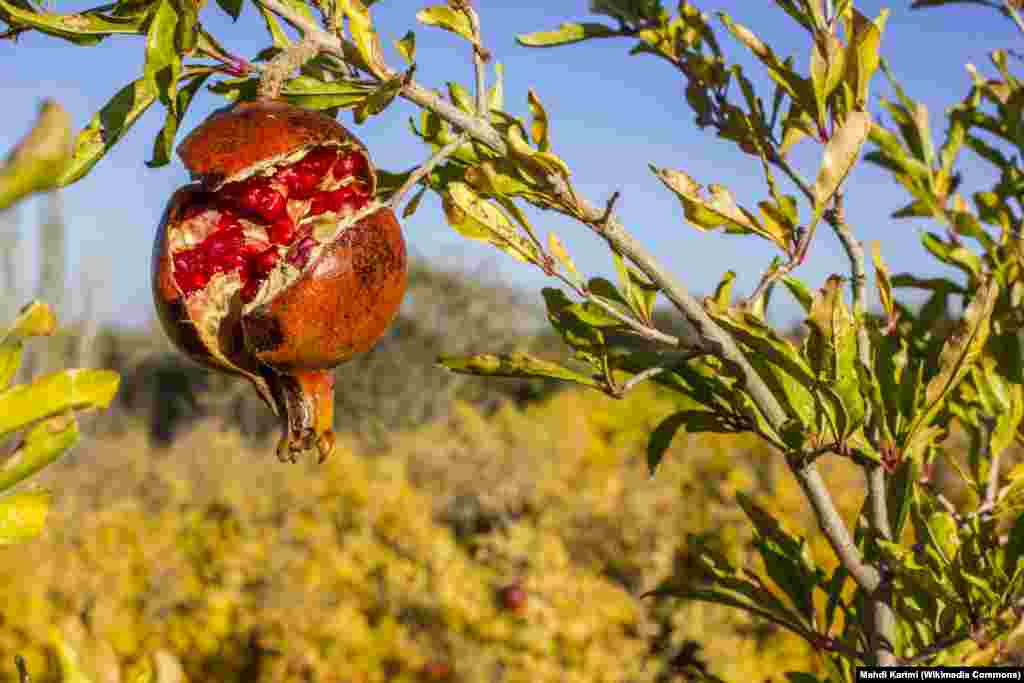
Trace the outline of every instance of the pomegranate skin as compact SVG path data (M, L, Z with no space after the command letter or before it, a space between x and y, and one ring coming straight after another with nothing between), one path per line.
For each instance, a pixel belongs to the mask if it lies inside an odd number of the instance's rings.
M247 377L285 426L277 456L295 462L297 454L315 448L323 461L333 449L334 367L376 344L398 312L407 285L407 256L401 228L393 212L373 199L377 179L364 145L330 117L282 103L265 100L240 104L216 113L185 138L178 151L196 183L178 189L169 200L156 235L152 260L152 290L159 321L174 346L206 367ZM313 203L342 192L349 203L312 212ZM264 198L286 203L285 230L278 228L278 204L264 203ZM312 167L324 175L308 176Z
M257 308L243 318L247 346L261 362L283 371L331 368L351 358L354 354L367 351L380 339L398 312L407 284L406 250L399 225L391 209L382 208L343 231L333 243L329 244L302 277L268 303Z
M258 100L242 103L216 112L186 137L176 151L194 179L212 188L273 158L288 154L303 147L342 142L366 154L366 149L360 140L334 119L319 112L304 109L276 101Z

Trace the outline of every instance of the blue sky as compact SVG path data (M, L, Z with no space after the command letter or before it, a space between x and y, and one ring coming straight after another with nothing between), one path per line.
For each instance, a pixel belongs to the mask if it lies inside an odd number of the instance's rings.
M543 50L518 47L513 36L587 18L587 1L491 0L479 2L486 44L505 67L506 109L526 118L526 89L533 87L551 116L553 150L569 163L577 190L599 205L615 190L623 193L617 210L624 223L696 293L710 292L726 269L738 271L738 293L749 293L774 253L766 242L716 233L702 234L686 223L679 203L648 170L648 163L685 170L700 183L718 182L731 188L741 203L752 206L766 195L758 166L740 152L697 129L682 93L683 81L663 63L649 56L628 56L630 40L607 40ZM88 177L63 191L69 228L69 286L80 304L82 291L92 291L92 312L104 321L143 326L153 318L148 282L151 241L168 195L188 179L179 161L160 169L147 169L153 138L162 125L163 111L154 106ZM36 34L0 43L0 154L25 133L42 98L55 98L67 108L79 128L120 87L142 74L142 37L114 37L88 49ZM966 61L987 69L989 50L1019 45L1019 33L996 13L967 5L911 12L908 0L893 4L863 0L856 5L872 17L884 6L892 12L881 50L910 94L929 106L935 135L945 130L941 111L963 97L969 87ZM847 217L862 240L882 240L884 256L894 271L942 272L919 244L920 230L935 228L927 222L893 221L888 215L908 201L891 177L872 167L861 166L847 183ZM430 199L403 225L413 256L522 287L540 304L539 288L549 283L540 273L488 247L462 239L446 225L438 201ZM473 83L467 45L449 33L417 24L414 14L427 0L380 0L373 9L378 30L386 46L412 28L418 37L417 81L443 91L445 80ZM424 158L427 150L409 133L407 120L419 111L401 99L383 114L355 127L348 112L340 116L369 147L378 165L396 171ZM725 10L800 64L807 63L801 30L768 0L699 0L696 4L705 11ZM533 224L540 232L557 231L584 272L592 276L614 272L604 246L579 225L555 215L537 213ZM248 3L236 25L211 1L201 14L205 25L237 54L252 58L268 41L257 12ZM842 251L827 230L821 230L807 263L796 274L817 287L831 272L848 272ZM771 89L743 49L720 31L728 55L742 64L768 100ZM209 92L195 100L182 130L190 129L224 101ZM805 142L793 154L804 175L813 179L820 150ZM27 253L33 248L31 229L39 208L35 201L20 206ZM794 321L799 310L780 293L770 312L778 322ZM968 160L966 191L972 191L971 172L986 173L984 168ZM56 10L67 13L88 5L56 0ZM874 83L873 96L889 94L881 76ZM396 51L388 47L388 59L395 67L403 65Z

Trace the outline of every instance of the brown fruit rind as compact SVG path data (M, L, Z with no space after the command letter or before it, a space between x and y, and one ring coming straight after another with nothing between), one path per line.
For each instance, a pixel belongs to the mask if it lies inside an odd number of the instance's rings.
M256 299L243 304L238 289L238 276L227 274L215 277L207 286L186 296L175 280L170 239L187 219L186 207L203 193L286 162L291 163L319 145L357 149L366 157L365 148L337 122L321 114L278 103L264 101L244 104L216 114L187 137L178 150L195 178L201 181L179 189L170 199L159 228L153 252L153 292L159 319L174 345L205 366L246 376L285 425L277 455L283 460L295 461L297 454L315 447L322 461L333 449L333 367L372 347L396 315L406 288L406 253L400 227L392 211L374 201L353 215L318 220L314 226L319 243L302 268L263 286ZM371 162L366 158L370 182L376 182Z
M177 152L194 179L214 190L225 183L246 177L269 162L277 160L305 147L338 144L358 149L368 158L365 147L361 141L335 120L319 112L308 110L274 101L257 100L240 104L217 112L189 134L178 147ZM374 173L369 176L374 183Z

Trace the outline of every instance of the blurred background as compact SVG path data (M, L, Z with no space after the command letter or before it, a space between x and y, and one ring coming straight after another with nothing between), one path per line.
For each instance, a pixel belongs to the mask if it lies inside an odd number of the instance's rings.
M39 479L56 490L56 518L40 541L0 552L0 681L15 681L13 653L24 653L38 682L59 681L55 631L78 648L92 681L124 681L124 667L148 653L160 653L161 681L649 681L782 679L787 670L822 666L802 644L777 629L730 610L639 597L663 580L693 575L691 544L711 544L738 563L750 558L750 534L733 500L737 490L754 490L804 534L814 524L780 462L753 441L720 437L678 437L656 478L647 476L646 436L674 407L672 399L646 386L623 402L541 381L481 380L446 373L434 365L437 356L520 350L561 358L540 304L544 275L454 234L433 197L403 226L414 258L408 295L397 321L375 350L337 370L337 428L344 447L325 467L280 465L272 455L278 425L247 384L206 372L174 352L154 322L149 290L149 246L167 196L188 178L179 163L151 171L144 165L163 117L155 109L81 183L0 214L0 321L37 296L54 306L64 326L56 338L35 344L22 378L60 367L104 367L122 373L121 392L110 410L88 418L86 442ZM680 205L647 170L647 163L684 169L701 183L724 183L746 204L763 197L759 169L694 126L678 80L656 60L627 56L628 42L608 41L550 50L519 48L513 36L585 17L585 3L483 2L483 29L496 60L504 63L506 107L526 118L526 89L533 88L551 115L553 149L572 166L577 190L598 204L618 189L622 221L697 293L709 292L727 268L738 271L738 293L750 293L773 252L748 240L700 234L684 222ZM142 39L111 38L92 50L31 35L0 43L0 151L24 135L42 97L57 98L80 126L119 88L141 73ZM918 14L894 5L882 49L908 93L929 105L934 124L970 87L964 62L987 66L986 52L1014 42L1013 25L969 6ZM847 218L864 241L879 239L892 271L939 272L917 240L922 225L887 218L907 200L888 175L862 165L847 184ZM420 81L443 90L444 80L472 81L466 46L444 32L413 24L423 2L381 1L373 9L391 64L401 63L389 43L416 28ZM384 169L405 170L428 155L406 128L414 107L401 101L355 130ZM607 275L613 268L602 245L566 219L531 213L539 232L557 231L586 275ZM204 9L203 22L235 53L252 58L267 42L251 5L236 25L213 5ZM727 11L774 44L785 45L791 22L768 4L720 0L701 9ZM825 230L798 275L813 287L846 268L841 248ZM858 474L825 463L848 515L858 507ZM181 129L188 130L223 102L209 92L198 98ZM770 310L774 323L794 330L797 308L779 295ZM768 83L736 45L723 38L727 51L763 89ZM806 144L794 152L798 165L812 178L820 152ZM988 177L967 159L965 193ZM678 331L679 319L665 310L659 324ZM866 0L857 7L873 17L883 4ZM873 92L890 92L880 77Z

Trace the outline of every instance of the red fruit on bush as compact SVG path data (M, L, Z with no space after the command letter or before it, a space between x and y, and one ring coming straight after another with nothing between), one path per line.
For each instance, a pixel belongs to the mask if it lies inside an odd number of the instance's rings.
M156 238L153 259L153 288L157 311L167 335L183 352L207 366L245 376L285 424L278 456L294 461L298 453L315 447L323 460L333 449L333 368L356 353L368 350L382 336L399 307L406 285L406 255L401 230L392 211L373 200L376 178L364 146L331 117L282 103L258 100L215 113L187 137L177 151L196 182L177 190L168 203Z
M528 600L528 596L521 583L516 581L501 588L498 592L498 600L502 609L518 614L523 612L526 608Z

